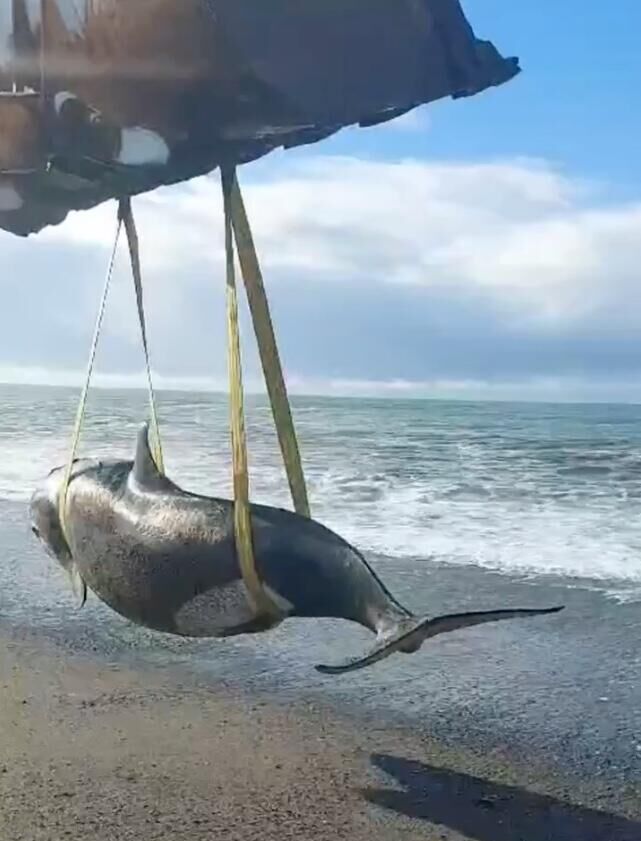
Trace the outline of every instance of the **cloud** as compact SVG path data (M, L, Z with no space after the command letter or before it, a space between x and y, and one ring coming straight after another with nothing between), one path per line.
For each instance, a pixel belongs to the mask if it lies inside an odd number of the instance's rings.
M641 258L641 202L616 203L605 185L577 178L546 162L526 159L486 162L432 163L408 159L394 162L284 154L240 172L290 379L332 390L332 383L380 383L384 393L404 390L389 383L414 383L408 393L467 383L467 392L496 390L500 385L537 382L534 392L555 391L553 383L595 380L633 383L641 366L637 350L641 309L636 289ZM136 199L135 206L143 251L153 355L158 369L168 378L222 378L225 370L222 212L218 179L215 175ZM82 369L113 229L113 205L80 214L26 242L3 236L0 263L5 304L0 318L0 358L8 367ZM123 248L108 316L106 340L99 359L103 371L126 376L140 369L137 327ZM247 343L251 377L259 370L251 343Z

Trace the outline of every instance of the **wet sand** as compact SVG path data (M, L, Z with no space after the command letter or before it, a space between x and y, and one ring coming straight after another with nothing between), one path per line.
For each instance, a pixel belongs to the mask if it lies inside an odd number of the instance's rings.
M73 654L49 643L0 632L0 835L3 841L61 841L65 839L210 839L353 839L420 839L446 841L638 841L641 837L641 800L638 787L614 785L606 778L574 779L526 756L513 756L508 748L482 753L467 746L464 731L456 748L430 737L428 720L420 731L372 717L341 716L337 711L304 701L298 704L247 696L225 685L200 685L176 668L141 669Z

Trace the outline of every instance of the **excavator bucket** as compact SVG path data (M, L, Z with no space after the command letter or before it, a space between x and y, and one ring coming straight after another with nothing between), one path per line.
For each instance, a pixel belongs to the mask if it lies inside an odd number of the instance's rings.
M350 125L366 126L390 120L413 108L442 98L471 96L512 79L519 71L517 60L503 58L490 42L477 40L457 0L143 0L11 0L0 5L0 227L22 236L63 220L70 210L90 208L110 198L136 194L208 173L223 163L236 165L252 161L279 147L289 148L317 142Z

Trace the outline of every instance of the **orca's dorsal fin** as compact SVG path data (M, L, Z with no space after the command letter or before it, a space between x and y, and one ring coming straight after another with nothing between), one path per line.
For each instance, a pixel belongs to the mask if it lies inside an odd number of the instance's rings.
M149 427L147 423L143 423L138 433L136 451L133 469L133 476L138 485L145 489L154 490L166 487L167 481L161 472L159 471L152 455L149 443Z

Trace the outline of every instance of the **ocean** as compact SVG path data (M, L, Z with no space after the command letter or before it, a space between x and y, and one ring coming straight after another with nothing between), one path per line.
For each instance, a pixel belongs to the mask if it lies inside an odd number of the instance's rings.
M78 396L77 390L9 386L0 388L0 509L4 523L0 546L0 625L24 633L42 634L74 649L117 659L123 656L158 665L179 664L206 680L240 682L251 688L299 696L300 692L429 722L441 736L460 731L461 722L485 744L501 739L551 752L572 767L579 764L591 773L605 761L641 778L641 406L483 403L296 397L293 406L314 516L363 550L392 590L415 612L428 613L518 605L567 604L559 616L488 626L438 638L411 657L396 656L373 668L337 680L319 676L311 666L365 650L373 641L365 632L339 622L293 620L270 634L221 642L180 640L132 626L92 598L84 610L76 613L61 572L30 536L25 504L39 479L66 459ZM231 495L228 402L221 394L161 393L158 397L167 473L185 489L216 495ZM91 393L80 455L133 458L137 427L148 416L145 393L95 390ZM246 406L253 500L288 507L288 490L266 398L250 397Z
M494 571L575 579L622 599L641 599L641 406L558 405L296 398L294 412L314 516L367 552L426 564L434 560L454 565L476 565ZM0 498L27 501L38 479L66 459L77 399L73 389L0 388ZM167 468L173 479L191 491L231 496L231 480L227 401L221 395L161 393L159 402ZM134 391L96 391L91 394L80 454L132 458L137 427L147 416L146 396ZM247 412L252 496L256 502L289 507L288 491L267 400L249 397Z

